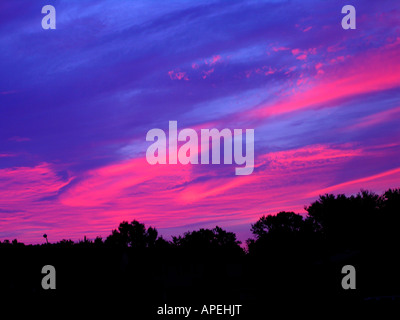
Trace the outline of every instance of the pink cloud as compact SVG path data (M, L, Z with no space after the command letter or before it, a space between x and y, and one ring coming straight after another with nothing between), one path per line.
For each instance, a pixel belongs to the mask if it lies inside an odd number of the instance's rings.
M315 163L330 163L357 156L359 151L332 149L326 146L314 146L307 148L285 152L274 153L261 157L260 161L270 163L270 166L249 176L228 178L215 178L194 183L189 183L196 180L200 173L195 165L149 165L146 160L141 158L111 165L89 172L81 181L68 189L60 198L62 204L79 208L87 207L110 208L119 218L126 213L117 214L120 212L129 212L133 216L150 221L158 221L158 225L165 227L179 225L183 220L187 223L200 217L223 216L227 207L233 207L239 205L239 199L249 199L248 208L243 214L254 218L256 213L260 211L259 202L264 202L264 198L271 200L268 196L259 197L261 190L265 191L265 187L258 188L269 183L278 189L273 194L281 192L287 185L291 179L292 169L287 169L300 167L311 169L315 167ZM137 195L132 202L132 190ZM175 218L165 221L166 216ZM196 204L192 209L187 204ZM276 184L279 180L281 187ZM210 212L206 208L213 208Z
M207 65L207 64L211 65L211 66L216 64L217 62L221 61L221 56L219 55L215 55L217 56L214 56L210 59L209 60L205 60L205 64Z
M307 50L294 49L293 48L292 53L294 56L298 56L295 58L299 60L304 60L306 59L308 54L316 54L316 48L311 48ZM297 55L302 54L299 56Z
M185 188L180 194L180 198L183 202L190 203L197 202L202 199L212 197L219 196L224 193L231 189L240 187L247 184L254 183L257 178L251 175L249 176L244 176L232 178L218 179L213 180L215 181L205 183L201 183Z
M0 153L0 158L5 157L12 157L17 156L15 154L7 153Z
M214 68L211 69L206 71L203 71L203 73L202 78L205 79L209 76L214 72Z
M186 73L187 72L173 71L169 71L168 73L172 81L173 80L183 80L188 81L189 79Z
M323 65L322 63L317 63L315 66L316 71L317 69L317 74L320 74L321 75L325 73L322 69Z
M260 74L262 74L267 76L275 73L276 71L277 70L270 68L272 67L267 66L263 66L263 67L255 69L255 73Z
M398 108L395 108L379 112L365 117L361 119L358 123L347 128L345 129L357 129L369 127L381 124L382 123L396 119L400 116L400 107L396 107Z
M327 73L317 81L311 82L307 90L295 92L290 98L286 96L279 101L265 106L253 112L255 117L276 115L299 110L310 107L325 105L337 99L353 96L368 92L373 92L392 88L400 86L400 63L397 50L378 49L353 59L349 59L346 64Z
M21 167L0 169L0 179L1 183L0 204L2 206L12 206L13 209L21 208L25 208L26 205L41 198L56 195L59 190L70 182L72 179L71 177L68 181L64 181L58 177L50 164L43 163L34 167Z
M290 73L291 72L292 72L298 68L295 66L291 66L293 67L288 68L286 72L285 73L286 75Z
M293 49L292 52L293 55L297 55L301 52L300 49Z
M310 165L310 163L316 164L316 162L327 162L334 161L337 159L353 158L362 155L363 151L360 149L355 149L350 145L342 145L341 148L334 148L327 145L313 145L297 149L281 151L270 153L265 155L264 158L271 162L286 166L299 164L303 165L305 164Z
M291 49L286 47L280 46L282 47L273 47L273 51L276 52L289 50Z
M61 203L65 205L81 207L99 206L112 200L117 201L119 196L126 189L137 185L144 182L149 179L154 178L160 171L160 166L150 166L145 159L140 158L116 164L111 165L94 170L89 171L83 178L81 182L72 187L63 194L60 198Z
M72 180L64 181L55 174L55 170L50 164L42 164L31 168L25 167L5 169L0 169L0 181L1 185L0 202L2 208L27 211L35 217L27 220L24 212L12 215L1 214L4 222L0 227L0 232L7 230L29 230L29 235L18 237L22 241L29 239L33 242L42 241L41 235L45 232L49 234L52 241L70 237L76 239L85 235L93 238L98 235L106 236L123 220L137 219L147 224L162 228L180 227L193 223L215 224L224 221L224 227L253 223L260 215L269 213L274 214L282 210L291 210L302 213L304 205L310 202L318 191L334 185L336 174L342 171L344 165L355 159L366 155L365 151L348 144L336 146L324 145L313 145L291 150L272 152L259 156L256 160L256 166L253 175L238 177L230 177L217 173L224 167L205 173L196 165L149 165L145 158L136 158L107 165L87 172ZM354 188L363 186L366 181L353 182ZM50 199L45 201L37 201L45 197ZM387 177L387 182L390 175L386 174L382 178Z
M336 52L340 51L344 49L344 47L341 47L338 43L337 45L329 46L327 49L328 52Z

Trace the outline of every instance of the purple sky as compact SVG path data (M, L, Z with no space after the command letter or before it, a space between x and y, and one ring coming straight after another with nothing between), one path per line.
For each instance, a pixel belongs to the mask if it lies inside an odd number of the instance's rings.
M51 240L105 237L122 221L135 219L156 227L165 236L203 227L219 226L238 233L241 241L250 236L250 225L262 215L288 210L304 213L303 207L323 193L357 193L362 187L379 193L390 187L400 187L400 2L395 0L371 1L352 1L357 11L357 30L343 30L341 8L349 2L342 1L49 1L0 1L0 240L16 238L27 243L41 243L46 232ZM255 170L250 176L235 176L233 165L150 165L145 161L147 131L153 128L167 129L169 120L178 120L178 128L255 129ZM41 8L47 4L53 4L57 11L57 30L43 30Z

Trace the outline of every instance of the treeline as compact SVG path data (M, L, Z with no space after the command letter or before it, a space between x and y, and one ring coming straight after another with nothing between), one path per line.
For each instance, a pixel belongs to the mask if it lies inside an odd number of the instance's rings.
M322 196L304 209L308 212L305 216L292 212L280 212L275 215L263 216L250 227L254 237L246 241L249 254L260 255L267 249L270 254L276 251L294 254L303 253L323 249L325 253L346 250L360 250L366 247L373 247L385 244L389 246L395 243L399 243L400 235L398 229L400 225L400 189L390 189L380 195L365 190L353 196L327 194ZM134 219L132 222L123 221L104 241L100 236L91 241L85 237L82 241L62 240L56 243L45 243L40 246L63 247L128 248L141 249L151 248L158 249L178 248L192 250L227 250L240 254L244 253L240 243L234 233L228 232L217 226L213 229L203 229L187 232L168 241L159 235L156 227L147 227ZM14 239L13 241L5 240L0 243L0 247L21 247L25 245Z
M257 314L265 314L264 307L267 303L269 309L283 311L281 307L298 303L309 306L333 302L338 306L348 303L375 301L387 296L390 300L400 296L400 261L398 257L400 241L400 189L389 189L381 195L363 191L354 196L336 195L324 195L305 208L307 215L301 215L291 212L280 212L275 215L262 216L250 227L254 237L247 240L245 251L235 234L218 227L187 232L168 241L159 235L156 228L147 226L135 220L122 222L107 238L85 239L76 243L66 239L53 244L44 234L46 243L39 245L25 245L16 241L3 241L0 246L0 296L27 297L29 301L36 296L41 301L68 301L72 297L77 301L85 301L90 297L121 303L134 304L135 310L142 309L147 319L156 307L168 303L176 305L192 305L208 303L243 304L246 308L246 319L257 318ZM43 290L41 283L43 277L42 268L47 264L55 267L57 275L57 290ZM341 283L343 277L342 267L351 264L357 271L357 290L344 290Z

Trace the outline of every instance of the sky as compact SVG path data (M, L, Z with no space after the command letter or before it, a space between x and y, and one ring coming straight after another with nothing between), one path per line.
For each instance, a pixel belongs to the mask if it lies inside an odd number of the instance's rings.
M400 3L396 0L369 1L355 0L351 3L356 9L356 29L344 30L341 25L343 1L279 1L192 1L186 0L98 1L56 0L38 1L5 0L0 2L0 241L14 238L26 243L44 243L43 234L47 234L50 242L68 239L106 237L123 221L137 220L158 229L165 238L191 230L219 226L236 233L242 242L251 236L250 227L263 215L289 211L305 214L304 206L312 203L321 194L329 193L350 195L365 189L379 193L400 186ZM255 162L253 174L244 176L235 175L234 165L177 164L151 165L146 161L146 133L155 127L168 132L168 121L177 121L177 128L255 129ZM49 3L56 8L56 30L43 30L41 8Z

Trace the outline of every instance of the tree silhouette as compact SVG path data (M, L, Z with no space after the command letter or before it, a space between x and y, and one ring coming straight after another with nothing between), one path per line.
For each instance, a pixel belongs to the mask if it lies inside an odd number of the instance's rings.
M296 256L303 250L298 250L305 245L306 236L305 238L306 223L302 216L293 212L287 212L283 211L275 215L262 216L258 221L251 226L251 230L256 239L247 239L247 245L250 253L258 255L263 255L267 253L270 259L286 259L289 255Z
M140 223L136 220L133 220L130 224L126 221L121 222L117 230L113 230L111 235L107 237L105 242L107 245L119 247L126 247L139 248L154 247L158 236L158 231L154 228L150 227L146 230L145 225Z
M385 192L380 198L379 207L379 216L376 216L374 220L374 234L376 234L375 241L380 242L387 243L400 244L400 234L399 230L400 222L400 188L398 189L390 189Z
M241 242L236 239L236 233L228 232L217 226L213 229L201 229L197 231L186 232L183 236L173 237L173 244L177 247L185 249L198 250L204 250L202 251L211 250L221 249L228 250L241 250L240 245Z
M103 244L102 237L98 236L97 236L94 241L94 245L97 247L102 247L104 243Z
M368 243L370 236L374 234L376 219L379 212L379 207L382 199L376 194L366 191L362 191L355 196L346 197L342 194L336 195L328 194L320 196L318 200L305 208L308 213L307 222L311 225L314 232L320 233L323 239L331 247L342 248L346 247L351 248L358 248L362 245Z
M258 239L269 234L280 234L284 236L293 233L301 231L304 226L304 221L301 215L292 212L280 212L274 216L273 215L263 216L254 224L252 224L251 231Z

